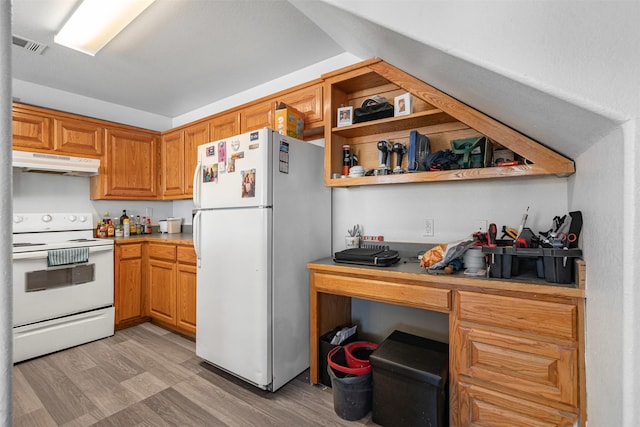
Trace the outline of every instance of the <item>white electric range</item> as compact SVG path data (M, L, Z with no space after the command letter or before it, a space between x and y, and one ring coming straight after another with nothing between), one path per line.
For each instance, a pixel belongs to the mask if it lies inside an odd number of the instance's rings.
M94 238L94 221L91 213L16 213L13 217L13 359L14 363L106 337L114 334L114 262L113 257L114 245L112 240Z

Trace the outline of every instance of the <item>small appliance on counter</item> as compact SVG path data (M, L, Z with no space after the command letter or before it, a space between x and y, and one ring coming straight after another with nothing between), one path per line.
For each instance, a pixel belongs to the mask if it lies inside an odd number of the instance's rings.
M166 220L162 220L158 221L160 233L169 233L167 234L179 233L181 232L182 218L167 218Z

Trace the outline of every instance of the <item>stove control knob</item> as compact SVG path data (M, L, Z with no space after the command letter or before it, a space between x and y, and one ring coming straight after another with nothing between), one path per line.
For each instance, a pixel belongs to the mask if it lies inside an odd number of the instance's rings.
M68 218L69 221L71 222L75 222L77 219L78 218L74 215L70 215Z
M16 215L15 215L13 219L14 224L15 223L19 223L23 221L23 217Z
M81 223L85 223L87 221L87 217L83 215L82 214L79 218L79 220Z
M52 220L52 216L48 214L44 215L43 215L41 219L42 219L43 222L51 222Z

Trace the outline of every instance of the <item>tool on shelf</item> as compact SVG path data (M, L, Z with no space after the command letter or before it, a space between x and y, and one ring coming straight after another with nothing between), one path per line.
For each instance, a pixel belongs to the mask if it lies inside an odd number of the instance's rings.
M389 174L390 170L390 154L392 150L391 144L389 140L382 140L377 143L377 147L379 151L379 165L378 169L375 174L378 175L385 175Z
M400 143L395 143L393 146L393 152L396 153L396 164L393 170L393 174L398 174L405 173L405 170L401 168L403 157L407 150L406 146Z

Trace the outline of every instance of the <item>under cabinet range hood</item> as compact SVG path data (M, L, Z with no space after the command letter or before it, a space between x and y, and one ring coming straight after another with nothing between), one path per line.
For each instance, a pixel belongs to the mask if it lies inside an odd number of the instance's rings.
M98 175L100 164L100 159L87 158L59 155L13 150L13 160L12 164L14 168L18 168L26 172L33 172L48 173L72 176L91 176Z

